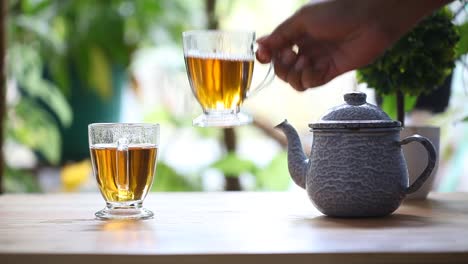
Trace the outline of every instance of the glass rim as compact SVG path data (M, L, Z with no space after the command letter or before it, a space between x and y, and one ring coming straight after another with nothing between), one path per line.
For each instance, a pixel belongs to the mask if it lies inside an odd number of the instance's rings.
M110 127L121 126L134 127L153 128L157 128L161 125L158 123L128 123L122 122L124 123L92 123L88 125L88 128L97 127Z
M182 36L185 37L199 35L207 34L208 35L247 35L249 34L255 36L256 32L252 30L224 30L204 29L199 29L197 30L190 30L182 32Z

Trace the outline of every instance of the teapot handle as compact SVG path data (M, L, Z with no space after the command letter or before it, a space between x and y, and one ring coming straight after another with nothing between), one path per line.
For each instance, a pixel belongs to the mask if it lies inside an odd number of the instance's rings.
M435 148L431 142L426 138L417 134L415 134L400 141L399 144L404 145L416 141L423 145L426 150L428 154L428 163L426 167L419 177L406 189L405 194L409 194L413 193L418 190L429 177L435 166L436 165L437 157Z

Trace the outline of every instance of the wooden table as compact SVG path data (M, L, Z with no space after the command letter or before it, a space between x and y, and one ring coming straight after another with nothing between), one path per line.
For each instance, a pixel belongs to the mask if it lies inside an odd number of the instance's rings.
M311 204L304 193L240 193L151 193L145 202L146 206L155 212L155 219L140 221L103 221L94 219L94 212L103 207L103 201L99 194L53 195L0 195L0 263L133 263L287 263L293 264L300 263L468 263L468 193L431 194L429 201L407 202L393 215L385 218L357 219L340 219L324 217Z

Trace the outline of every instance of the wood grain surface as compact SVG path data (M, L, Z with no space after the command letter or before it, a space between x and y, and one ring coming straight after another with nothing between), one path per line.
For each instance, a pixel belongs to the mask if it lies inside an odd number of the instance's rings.
M99 194L16 195L0 195L0 263L207 263L311 263L315 261L319 263L468 263L468 193L431 194L429 200L405 202L396 213L386 218L345 219L329 218L320 214L309 201L305 193L231 192L227 193L150 193L144 205L155 213L155 219L140 221L102 221L94 218L94 213L105 205Z

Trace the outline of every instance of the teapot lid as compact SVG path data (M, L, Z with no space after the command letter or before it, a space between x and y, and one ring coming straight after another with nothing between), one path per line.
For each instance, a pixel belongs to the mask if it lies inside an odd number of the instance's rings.
M353 93L348 93L344 95L344 104L332 108L321 117L320 121L309 125L313 130L332 129L348 129L371 128L401 128L401 122L392 120L383 110L376 106L366 102L366 94L355 92Z

